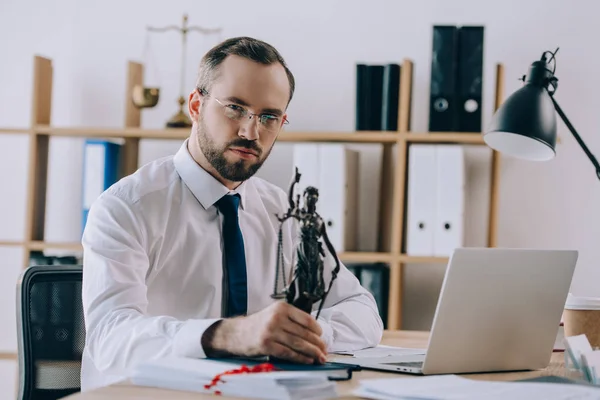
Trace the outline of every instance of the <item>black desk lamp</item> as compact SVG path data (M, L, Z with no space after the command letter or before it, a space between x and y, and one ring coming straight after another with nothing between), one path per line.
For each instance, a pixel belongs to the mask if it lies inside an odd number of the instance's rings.
M600 165L594 156L589 150L554 98L558 80L554 75L556 67L556 57L558 49L554 52L544 51L540 60L534 62L530 67L527 75L523 76L524 86L511 95L501 106L494 115L489 128L484 134L483 138L486 144L493 149L517 158L538 161L544 161L552 159L555 155L555 148L557 132L555 111L557 112L595 167L597 176L600 180ZM550 63L554 60L553 66L550 70Z

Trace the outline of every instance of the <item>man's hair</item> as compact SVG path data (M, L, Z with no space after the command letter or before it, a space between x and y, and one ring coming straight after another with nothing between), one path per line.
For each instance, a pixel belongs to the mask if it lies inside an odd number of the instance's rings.
M288 105L293 96L295 87L295 79L279 52L271 45L263 41L249 37L234 37L226 40L218 44L208 51L203 57L200 63L197 81L197 87L201 90L210 91L211 86L218 74L218 68L228 55L235 55L266 65L268 65L279 62L284 68L288 78L290 86Z

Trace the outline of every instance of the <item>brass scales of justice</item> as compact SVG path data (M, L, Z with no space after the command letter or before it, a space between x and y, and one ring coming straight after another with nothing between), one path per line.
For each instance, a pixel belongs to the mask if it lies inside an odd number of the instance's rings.
M178 99L179 109L166 123L166 128L184 128L191 127L192 124L190 119L183 109L186 102L184 95L187 48L187 35L191 32L195 31L206 35L219 33L223 30L220 28L206 28L198 26L188 26L188 15L184 14L181 26L172 25L163 27L154 27L148 26L146 29L146 39L144 47L144 54L149 53L150 43L150 33L162 33L172 31L180 33L182 40L181 54L180 87L180 94ZM133 104L139 109L146 108L151 108L157 105L160 97L160 85L147 87L138 84L133 88L132 97Z

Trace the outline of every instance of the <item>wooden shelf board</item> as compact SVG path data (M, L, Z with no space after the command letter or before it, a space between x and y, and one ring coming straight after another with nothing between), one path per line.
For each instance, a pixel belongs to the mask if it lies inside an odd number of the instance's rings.
M30 250L44 250L48 249L65 250L80 252L82 251L82 246L80 243L68 242L53 242L35 241L31 241L28 246Z
M390 253L364 252L340 252L338 255L343 262L391 262L394 256ZM50 249L78 251L78 252L82 251L82 247L80 243L60 242L31 241L28 246L30 250L43 250Z
M0 127L0 133L3 134L28 134L32 131L28 128L14 128L4 127Z
M24 246L25 244L25 242L21 241L9 241L3 240L5 241L0 241L0 246Z
M7 352L0 352L0 360L16 360L17 358L17 353Z
M182 140L188 137L190 132L189 129L152 129L130 128L105 128L83 127L55 127L39 125L35 127L35 132L39 134L45 134L55 136L82 137L115 138L134 138L157 139L173 139Z
M409 133L405 134L405 137L408 142L417 143L451 143L474 144L484 144L482 133L472 133L450 132L430 132L418 133Z
M119 138L127 138L179 140L183 140L188 137L190 133L190 129L153 129L131 128L105 128L83 127L56 127L39 125L33 130L39 134L57 136L80 137ZM360 143L394 143L399 140L400 134L396 132L370 131L344 132L310 131L304 132L284 131L278 136L278 141L283 142L337 142Z
M403 254L399 256L399 261L403 263L423 263L442 264L446 264L450 258L446 257L424 256L412 256Z
M464 132L411 132L405 133L380 131L287 131L283 130L277 140L283 142L329 142L352 143L395 143L402 138L411 143L443 143L484 144L482 133ZM39 134L55 136L102 138L129 138L175 140L183 140L189 136L190 130L186 128L168 129L118 128L84 127L55 127L44 125L38 125L32 130ZM20 129L0 128L0 133L29 133L30 129Z
M397 132L369 131L343 132L331 132L323 131L319 132L315 131L303 132L288 132L284 131L278 136L278 141L283 142L328 142L367 143L395 143L400 139L401 135Z
M351 262L364 263L374 263L378 262L387 263L392 261L394 257L392 253L367 252L342 252L338 254L341 261L347 263Z
M471 132L410 132L406 133L379 131L350 131L346 132L328 131L283 131L278 138L279 142L329 142L352 143L395 143L402 138L411 143L452 143L485 145L482 134ZM0 133L26 133L35 132L40 134L56 136L100 138L129 138L175 140L183 140L189 136L190 131L186 128L145 129L141 128L112 128L90 127L55 127L44 125L37 125L33 130L21 128L0 128ZM559 137L557 143L561 142Z

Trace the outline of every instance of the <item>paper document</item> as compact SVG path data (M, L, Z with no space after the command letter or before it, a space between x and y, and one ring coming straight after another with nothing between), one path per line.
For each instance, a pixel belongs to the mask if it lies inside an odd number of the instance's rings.
M586 376L589 382L596 385L600 385L600 351L596 350L591 352L585 353L581 355L582 366L585 370L584 376Z
M426 354L426 349L405 348L401 347L388 346L380 345L373 348L369 348L361 350L349 352L337 352L334 354L347 355L352 356L358 358L378 358L392 356L396 356L416 354Z
M177 357L166 357L137 365L130 377L131 381L134 385L155 387L237 397L282 400L311 399L315 400L335 398L337 394L335 383L328 380L324 374L314 374L309 371L303 372L278 371L228 374L233 371L241 372L239 364L208 360Z
M582 369L582 354L592 353L593 349L586 336L587 335L577 335L565 338L565 350L571 361L576 369Z
M468 400L483 399L490 400L523 399L533 400L537 399L552 400L585 400L600 399L600 387L585 386L573 384L526 382L503 382L481 381L465 378L455 375L442 375L414 378L370 379L362 380L359 387L353 394L374 400L403 399L442 400Z

